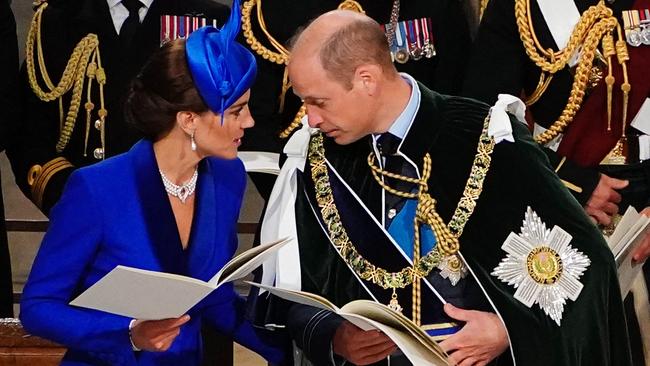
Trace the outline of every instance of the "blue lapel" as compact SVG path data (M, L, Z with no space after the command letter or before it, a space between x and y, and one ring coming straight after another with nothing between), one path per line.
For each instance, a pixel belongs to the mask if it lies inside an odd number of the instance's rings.
M211 260L215 254L214 252L218 243L215 243L216 235L221 223L217 221L216 213L217 208L221 208L221 204L220 199L222 195L216 193L220 180L215 180L214 167L209 163L208 159L204 159L199 166L199 173L195 201L194 215L188 250L188 261L189 275L205 280L209 280L221 267L215 268L215 263Z
M133 156L134 170L137 186L138 201L142 207L142 213L144 220L144 227L151 242L162 271L171 273L186 274L186 265L177 226L168 197L161 180L151 141L147 140L141 140L133 146L129 153Z

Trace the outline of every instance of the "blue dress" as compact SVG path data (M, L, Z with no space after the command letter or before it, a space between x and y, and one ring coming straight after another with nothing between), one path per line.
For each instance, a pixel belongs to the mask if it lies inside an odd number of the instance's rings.
M205 322L274 363L280 363L284 354L258 333L244 317L244 300L236 294L231 284L223 285L190 310L191 320L185 324L169 350L165 352L133 352L128 333L130 318L68 305L71 300L120 264L150 270L181 274L207 281L233 256L237 247L236 224L246 184L244 167L240 160L205 159L200 163L194 214L188 249L183 251L172 209L160 177L151 142L143 139L128 152L95 165L79 169L69 179L62 197L51 213L51 223L42 243L23 293L20 317L25 328L29 333L55 341L69 348L61 365L199 365L201 360L201 323Z

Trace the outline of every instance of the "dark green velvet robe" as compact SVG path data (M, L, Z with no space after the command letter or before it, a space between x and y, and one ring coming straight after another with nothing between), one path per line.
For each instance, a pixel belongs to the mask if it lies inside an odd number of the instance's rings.
M492 157L492 163L476 208L460 239L462 253L506 324L516 364L528 366L631 365L625 321L613 257L601 235L551 169L546 156L532 139L525 125L511 118L515 143L505 141L496 145ZM511 232L519 233L527 206L531 207L551 229L556 224L573 236L570 245L588 256L591 263L579 281L585 285L576 301L567 300L560 327L536 305L529 308L513 297L515 289L490 274L506 254L500 247ZM422 95L421 105L411 128L404 140L401 151L420 166L426 153L432 156L432 173L429 181L430 195L438 201L438 211L446 223L450 219L464 189L475 155L478 141L489 106L474 100L437 94L419 84ZM323 295L338 305L369 296L331 245L317 221L306 195L299 194L296 205L301 262L302 289ZM366 159L371 148L369 136L351 145L339 146L329 139L325 141L326 158L374 214L381 212L381 190L371 175ZM513 363L508 350L491 364L504 365ZM305 180L311 179L308 161L300 185L306 187Z

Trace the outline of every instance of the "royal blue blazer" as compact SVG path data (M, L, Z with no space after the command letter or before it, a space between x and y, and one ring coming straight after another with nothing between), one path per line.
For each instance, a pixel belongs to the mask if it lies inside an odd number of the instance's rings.
M151 142L143 139L128 152L91 166L79 169L70 176L61 199L51 212L50 225L42 243L23 293L20 316L23 325L29 333L55 341L69 348L61 365L199 365L202 356L200 329L203 321L274 363L280 363L284 353L253 327L244 317L244 300L236 294L231 284L223 285L190 310L191 320L185 324L169 350L165 352L132 352L128 329L130 318L98 311L70 306L69 302L118 265L182 274L207 281L233 256L237 247L236 225L246 183L244 167L240 160L204 159L199 166L194 215L188 249L183 250L171 206L160 177Z

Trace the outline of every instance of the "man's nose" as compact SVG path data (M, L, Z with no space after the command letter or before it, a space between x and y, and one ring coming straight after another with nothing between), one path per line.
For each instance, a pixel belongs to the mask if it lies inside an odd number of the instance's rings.
M319 113L312 108L307 107L307 111L308 123L310 127L314 128L318 128L319 125L323 123L323 119Z

